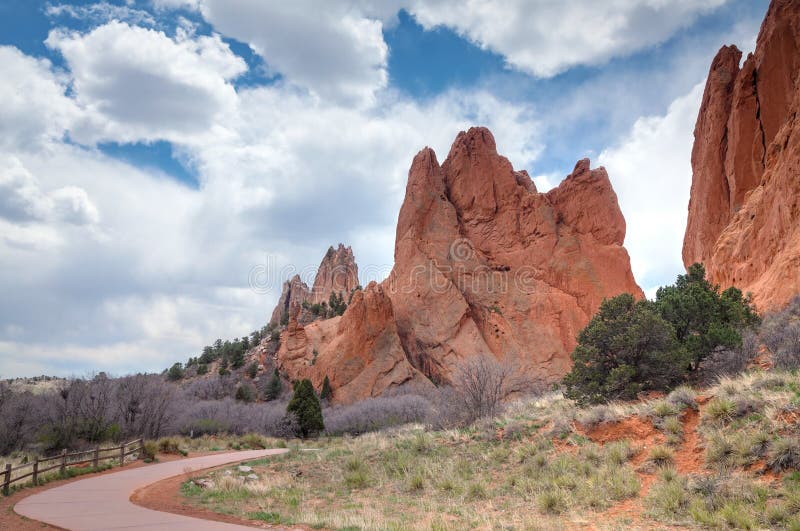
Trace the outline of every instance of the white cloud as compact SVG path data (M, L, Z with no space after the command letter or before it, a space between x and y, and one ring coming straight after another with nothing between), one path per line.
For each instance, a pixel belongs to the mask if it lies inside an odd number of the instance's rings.
M154 26L156 22L153 16L147 11L133 8L129 6L114 5L107 2L100 2L92 4L82 5L58 4L48 4L45 8L45 13L51 17L59 17L66 16L74 19L102 23L114 20L125 21L133 24Z
M627 222L627 233L625 245L630 254L634 276L650 297L657 286L674 282L676 275L684 272L681 253L692 174L690 160L693 138L692 133L697 116L705 82L695 86L689 93L673 102L664 116L643 117L636 121L631 131L616 145L602 152L598 160L608 171Z
M156 139L187 140L222 132L212 130L217 116L235 111L236 93L230 81L247 70L246 64L217 36L195 36L179 28L173 39L162 32L113 21L84 34L57 29L52 30L45 43L63 55L71 71L76 101L86 112L84 123L72 129L72 136L80 141L89 143L105 140L125 142Z
M363 108L330 102L284 84L246 89L234 94L230 112L212 114L207 135L186 135L172 145L199 170L200 189L188 188L151 170L140 170L111 159L92 149L62 142L64 134L98 115L97 102L89 102L87 93L97 97L93 76L102 72L106 82L118 87L130 68L108 66L120 61L121 51L102 50L91 34L61 35L76 82L75 99L64 96L65 84L54 84L53 97L66 99L78 114L41 134L41 148L23 151L16 143L0 149L0 156L17 161L11 190L29 203L15 204L17 219L0 219L0 271L25 271L25 275L0 275L0 291L5 295L0 314L0 341L5 341L0 372L31 373L50 363L54 372L78 372L91 368L154 370L191 355L218 337L234 337L264 325L289 265L317 264L325 247L339 241L352 243L363 271L386 269L392 261L394 228L411 158L426 144L432 145L443 160L457 131L479 122L495 130L499 147L520 168L536 158L539 152L538 125L530 108L501 100L485 92L450 92L421 104L383 90L375 107ZM269 263L273 289L264 296L248 287L250 269L262 263ZM170 136L170 126L155 118L147 124L129 124L131 136ZM123 38L141 38L145 49L151 39L172 41L165 48L181 44L154 32L112 24ZM14 110L34 123L46 124L47 105L37 109L33 100ZM41 78L27 83L35 85L55 77L46 63L25 74ZM73 224L95 222L102 238ZM105 114L112 131L124 123ZM75 357L69 364L60 362L59 352ZM110 94L118 106L125 100L120 95ZM12 81L0 78L0 92ZM20 209L30 220L19 220Z
M382 22L365 16L361 10L344 2L327 2L323 5L312 0L296 0L289 2L265 2L258 0L201 0L201 11L205 19L226 35L247 43L275 70L283 75L289 82L306 88L325 99L358 104L372 102L376 92L387 85L388 76L386 68L388 49L383 39Z
M13 222L62 222L75 225L87 225L99 223L99 213L83 189L73 186L62 187L48 192L42 190L38 182L16 157L0 157L0 217Z
M554 2L550 0L511 0L500 3L486 0L409 0L410 9L418 21L427 29L441 25L448 26L478 45L504 56L509 64L521 70L540 77L550 77L577 65L598 65L616 56L627 55L666 40L678 30L689 25L700 15L724 4L727 0L566 0Z
M27 150L37 150L42 148L45 143L53 139L61 138L77 115L78 107L64 95L66 80L63 76L53 72L49 61L26 56L17 49L9 46L0 46L0 69L3 73L0 80L0 148Z

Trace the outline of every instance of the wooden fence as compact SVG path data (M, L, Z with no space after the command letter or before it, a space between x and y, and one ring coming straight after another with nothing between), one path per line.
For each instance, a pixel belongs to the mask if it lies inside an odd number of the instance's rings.
M47 458L41 458L37 456L33 462L26 463L15 466L7 463L3 472L2 493L7 496L10 492L11 485L26 479L30 477L33 485L38 485L40 475L58 469L61 476L65 475L68 467L83 465L91 463L93 468L98 468L100 461L113 460L119 460L120 466L124 465L125 457L143 449L143 439L138 439L116 447L102 448L98 446L93 449L79 452L67 453L66 449L59 455ZM29 467L30 471L17 475L12 480L12 473L17 473Z

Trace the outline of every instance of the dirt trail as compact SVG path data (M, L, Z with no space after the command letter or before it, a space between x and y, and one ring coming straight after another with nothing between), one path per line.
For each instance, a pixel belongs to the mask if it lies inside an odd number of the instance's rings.
M634 444L642 444L642 449L631 461L639 477L641 488L637 498L629 498L597 515L596 521L604 523L590 526L591 529L617 528L621 525L628 529L666 529L672 527L647 521L644 516L644 499L657 478L657 471L649 470L641 466L648 455L647 447L663 442L663 438L640 428L645 421L637 418L637 420L626 419L617 423L611 432L618 433L621 424L636 425L640 429L629 431L627 438ZM681 416L683 427L683 441L674 455L675 468L682 474L698 473L703 471L703 450L697 428L700 420L700 411L688 407ZM601 443L619 439L603 437L602 430L596 429ZM652 431L656 430L650 424Z

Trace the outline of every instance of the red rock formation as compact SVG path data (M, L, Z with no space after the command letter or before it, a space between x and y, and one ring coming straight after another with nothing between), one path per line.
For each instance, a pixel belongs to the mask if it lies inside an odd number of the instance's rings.
M764 310L780 307L800 291L800 179L800 153L797 116L800 105L800 0L773 0L760 31L755 52L738 68L741 53L734 47L723 47L712 64L695 131L695 142L692 155L693 179L683 254L684 264L705 263L710 279L723 287L734 286L753 294L755 305Z
M327 374L337 402L350 402L379 395L389 390L412 384L429 387L431 383L409 363L398 335L391 302L381 285L371 282L366 289L355 292L350 305L343 316L315 322L303 328L293 318L281 338L281 347L278 353L279 366L294 379L309 378L318 389Z
M478 356L493 356L531 378L553 379L563 376L570 366L569 355L580 332L604 298L627 292L643 297L631 274L629 258L623 246L625 223L605 169L590 170L588 160L580 161L559 187L542 195L525 172L515 172L508 160L497 153L493 136L486 128L473 128L458 135L445 162L440 166L433 151L426 147L414 158L398 222L393 273L380 285L372 284L363 292L357 292L342 318L312 323L299 332L296 327L286 332L277 360L292 378L309 377L318 385L328 374L338 402L377 395L396 386L448 381L461 361Z
M394 269L386 282L394 305L399 333L412 364L433 380L447 380L458 363L471 356L492 355L530 376L552 379L562 376L569 368L569 352L574 348L578 331L588 322L603 298L627 292L643 296L631 273L628 254L622 246L626 225L604 168L589 170L589 160L580 161L558 188L540 195L525 172L515 172L507 159L497 154L493 135L485 128L474 128L459 134L445 162L440 167L432 150L426 148L417 155L410 171L406 195L398 222Z
M278 302L271 315L270 323L277 324L284 322L284 316L288 316L290 310L294 307L301 307L303 302L309 301L310 295L310 291L307 285L301 279L299 275L294 275L291 279L286 281L283 286L282 292Z
M351 247L345 247L340 243L336 249L330 247L319 266L311 293L311 303L317 303L328 302L331 295L335 293L343 296L346 302L351 292L359 285L358 270Z
M271 315L270 323L276 324L285 323L293 306L300 308L296 317L299 323L308 323L314 320L314 316L305 308L303 303L311 304L328 302L330 297L334 293L342 296L345 302L349 299L350 293L359 285L358 276L358 268L351 248L344 246L340 243L336 249L330 246L318 267L312 290L296 275L284 283L281 296Z

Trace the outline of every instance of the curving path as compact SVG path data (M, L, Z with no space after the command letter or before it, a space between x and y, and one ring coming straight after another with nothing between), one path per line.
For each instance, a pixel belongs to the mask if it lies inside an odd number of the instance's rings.
M253 529L249 527L205 520L151 510L133 504L130 499L134 491L161 480L184 474L189 468L193 471L284 453L286 449L272 449L234 452L210 455L173 461L91 477L50 489L25 498L14 506L15 513L62 528L73 530L138 529L155 529L218 530Z

